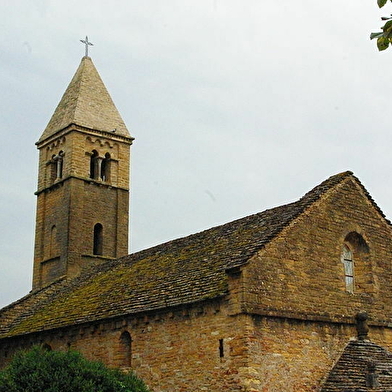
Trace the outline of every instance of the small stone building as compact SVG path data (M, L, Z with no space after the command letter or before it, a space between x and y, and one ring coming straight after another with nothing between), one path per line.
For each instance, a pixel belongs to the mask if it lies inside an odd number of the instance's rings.
M334 175L317 186L296 202L271 209L127 256L129 171L129 148L133 140L114 105L90 58L85 56L37 145L40 150L33 288L28 295L0 310L0 366L4 366L17 350L40 344L55 350L78 350L88 358L100 360L111 366L134 370L156 392L189 391L307 392L392 391L392 311L392 227L359 180L350 171Z

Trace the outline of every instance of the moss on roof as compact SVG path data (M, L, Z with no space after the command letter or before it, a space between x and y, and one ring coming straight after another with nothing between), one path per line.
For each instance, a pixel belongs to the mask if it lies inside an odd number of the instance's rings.
M309 192L296 202L281 206L182 238L94 267L84 274L72 280L62 280L34 293L30 294L0 311L0 338L71 325L187 304L225 296L228 292L227 270L244 265L248 260L325 193L349 179L359 182L350 172L345 172L329 178Z

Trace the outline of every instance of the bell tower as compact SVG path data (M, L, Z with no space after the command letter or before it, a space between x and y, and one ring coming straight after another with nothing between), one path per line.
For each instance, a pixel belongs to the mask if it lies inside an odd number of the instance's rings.
M78 276L87 266L126 255L128 251L129 179L130 163L130 147L133 140L113 102L90 57L84 56L75 74L42 135L36 144L39 151L39 162L36 222L33 280L33 290L39 289L61 278Z

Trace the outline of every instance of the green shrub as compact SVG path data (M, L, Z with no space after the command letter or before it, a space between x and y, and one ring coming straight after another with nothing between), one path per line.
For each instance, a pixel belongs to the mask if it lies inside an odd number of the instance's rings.
M18 352L7 367L0 371L0 392L149 392L145 384L132 373L124 373L116 369L109 369L99 362L89 361L82 357L79 353L71 351L67 352L51 351L46 350L41 347L35 346L31 350Z

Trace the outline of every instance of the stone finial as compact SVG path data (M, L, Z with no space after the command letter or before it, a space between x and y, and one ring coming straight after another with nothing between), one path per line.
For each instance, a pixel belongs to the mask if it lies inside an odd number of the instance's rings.
M356 326L358 338L358 340L364 340L368 339L368 336L369 328L367 324L368 314L365 312L360 312L355 315L356 322Z

